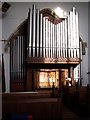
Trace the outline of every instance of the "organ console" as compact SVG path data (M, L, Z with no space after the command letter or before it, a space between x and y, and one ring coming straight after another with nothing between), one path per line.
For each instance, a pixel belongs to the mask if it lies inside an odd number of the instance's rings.
M75 8L72 8L66 18L59 18L55 13L55 12L48 8L46 8L42 10L38 9L35 4L29 10L27 19L24 21L10 37L8 40L7 46L9 43L10 47L10 75L11 87L11 91L28 91L37 89L36 84L37 80L38 82L39 77L35 77L34 73L36 72L37 76L38 76L37 71L41 69L49 69L50 71L53 69L58 69L59 71L60 76L61 74L61 69L67 69L69 73L68 72L68 77L70 77L72 81L72 85L74 85L74 69L80 62L80 51L79 34L78 15L78 13ZM59 81L60 83L60 79L59 77Z

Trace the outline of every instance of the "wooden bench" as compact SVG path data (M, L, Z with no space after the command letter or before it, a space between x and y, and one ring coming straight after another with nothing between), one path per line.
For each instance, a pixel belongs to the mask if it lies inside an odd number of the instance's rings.
M29 113L27 114L32 115L33 119L34 120L58 120L62 117L61 108L61 102L60 98L52 98L48 97L50 98L39 96L41 95L37 93L15 93L17 94L13 93L3 93L2 96L2 109L3 115L7 113L7 114L20 113Z

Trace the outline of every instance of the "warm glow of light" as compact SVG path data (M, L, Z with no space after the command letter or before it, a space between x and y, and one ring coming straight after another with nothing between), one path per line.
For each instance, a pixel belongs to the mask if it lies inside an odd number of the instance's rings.
M59 7L58 7L54 10L56 14L56 15L60 17L61 18L65 18L67 15L67 13L63 11L64 10Z

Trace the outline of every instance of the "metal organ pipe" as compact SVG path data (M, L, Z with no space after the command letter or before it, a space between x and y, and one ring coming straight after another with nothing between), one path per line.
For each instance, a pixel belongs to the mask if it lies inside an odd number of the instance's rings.
M42 42L44 33L43 32L43 16L44 15L40 14L40 36L39 49L39 54L41 58L43 54L43 43Z
M63 25L61 21L61 58L63 55L62 45L63 43L63 33L62 35L63 31Z
M48 57L48 19L47 17L45 23L46 21L46 57Z
M65 19L63 22L63 41L62 45L63 49L62 47L63 51L63 56L65 59L65 41L66 43L65 38Z
M67 19L65 19L65 57L67 58L68 57L67 54L67 46L68 48L67 39Z
M76 57L76 32L75 19L75 15L76 9L74 8L72 8L72 14L73 26L73 46L74 52L73 50L74 54L74 57Z
M16 71L17 73L16 68L17 68L16 65L16 38L14 41L14 51L12 52L14 52L13 56L14 68L13 66L14 70L13 73L14 71L14 77L16 77Z
M71 57L73 57L73 26L72 15L72 11L70 11L70 34L71 32L70 38L71 36L70 43L71 41L70 45L71 53Z
M60 41L59 43L60 39L60 34L59 23L58 24L58 29L56 30L58 30L57 43L57 58L59 58L59 45Z
M52 57L52 24L50 20L50 57Z
M58 55L59 43L59 24L56 24L56 29L57 27L56 34L57 34L56 45L57 46L56 49L56 56L58 59Z
M29 14L30 23L29 30L29 56L32 57L46 57L53 58L51 57L61 58L59 57L68 58L66 57L72 58L70 57L74 58L79 57L79 40L78 23L78 13L77 13L75 8L72 8L71 12L70 10L68 17L61 21L62 22L57 21L54 23L46 16L43 17L43 15L38 8L36 12L36 7L34 4L32 9L30 9Z
M19 48L19 37L21 36L18 36L17 39L17 47L18 45L17 49L18 47L17 52L17 68L18 66L17 71L17 75L19 79L19 63L20 65L19 60L20 55L19 50L20 46Z
M51 21L51 59L53 54L52 52L53 40L53 23Z
M39 40L40 36L39 38L40 33L39 35L40 31L40 27L39 29L40 25L40 11L41 10L37 9L37 29L36 33L37 33L36 46L36 56L39 57Z
M21 40L22 46L21 52L22 51L21 53L22 55L21 61L22 60L21 66L22 68L21 67L22 73L22 80L24 77L24 56L23 55L24 51L23 42L24 44L24 39L25 39L23 35L22 38L22 42Z
M59 44L60 42L59 46L60 44L59 53L59 57L61 57L61 23L59 24L60 32L60 37Z
M77 47L77 56L79 59L79 35L78 22L78 12L76 12L76 35Z
M36 40L35 42L36 38L36 5L34 3L33 8L33 57L35 57L35 44Z
M71 35L70 22L70 13L69 11L68 20L68 56L70 59L71 55L71 54L70 46L71 48L70 44L71 40Z
M50 21L48 21L48 48L49 52L48 57L50 57Z
M21 36L21 79L23 79L23 36Z
M32 57L32 52L31 54L32 50L32 9L29 9L29 57Z
M10 50L10 59L11 57L10 61L11 65L10 63L10 70L11 72L10 77L12 80L13 76L13 42L11 40L11 42L10 45L11 43Z
M46 36L46 31L45 26L46 28L45 23L45 17L43 17L43 57L45 57L45 48Z
M55 33L54 30L54 24L52 25L53 27L53 36L52 47L52 57L54 57L54 39L55 41L54 36L55 38L54 33Z

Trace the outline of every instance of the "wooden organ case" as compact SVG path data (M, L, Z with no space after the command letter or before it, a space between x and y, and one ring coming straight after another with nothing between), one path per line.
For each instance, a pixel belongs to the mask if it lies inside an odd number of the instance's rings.
M68 72L67 77L71 78L71 85L74 85L74 69L80 62L80 46L79 41L78 20L78 13L75 8L71 8L73 9L71 10L66 18L59 18L52 10L47 8L42 10L37 9L35 4L29 10L28 17L17 29L10 37L8 41L8 43L10 47L10 81L11 91L31 91L36 90L40 88L44 88L39 83L44 77L39 78L42 71L44 73L43 74L47 76L47 74L52 72L53 72L55 75L57 71L58 76L50 79L46 78L49 83L51 81L56 83L56 87L60 87L60 86L64 85L64 80L66 79L64 75L64 71L66 70L66 74L68 70ZM46 85L45 88L49 88L51 86ZM56 81L53 79L57 79ZM50 78L50 74L49 75Z

